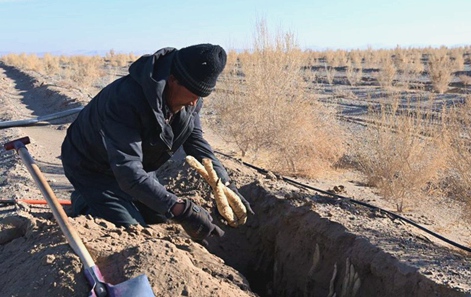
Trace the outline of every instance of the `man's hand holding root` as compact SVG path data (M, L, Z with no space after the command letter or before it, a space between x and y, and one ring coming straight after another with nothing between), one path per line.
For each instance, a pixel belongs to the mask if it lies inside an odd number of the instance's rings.
M192 201L188 199L183 199L183 211L178 215L172 218L174 221L180 224L189 236L195 241L202 242L211 235L214 235L218 237L222 237L225 232L216 225L212 223L212 218L210 214L203 208L197 205Z
M249 202L241 195L236 186L234 183L230 183L228 187L228 189L236 194L244 205L249 213L253 215L255 214L251 207Z
M202 164L192 156L187 156L186 159L187 163L192 167L206 180L213 190L213 194L214 194L218 211L221 215L228 223L230 226L235 227L245 224L247 219L247 209L252 215L253 212L248 201L244 198L240 194L234 184L232 184L228 187L222 184L213 168L212 163L210 159L203 159Z

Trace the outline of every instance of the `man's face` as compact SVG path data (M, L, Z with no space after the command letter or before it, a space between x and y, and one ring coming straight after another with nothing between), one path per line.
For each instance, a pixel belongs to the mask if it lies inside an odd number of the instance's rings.
M167 100L167 104L173 113L180 111L183 107L187 106L191 106L195 105L199 98L199 96L192 93L187 88L180 84L176 78L172 75L169 76L168 83Z

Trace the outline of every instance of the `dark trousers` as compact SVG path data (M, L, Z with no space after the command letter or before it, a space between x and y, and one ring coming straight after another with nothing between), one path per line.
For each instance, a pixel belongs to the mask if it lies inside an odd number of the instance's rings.
M161 223L166 221L165 216L154 211L145 205L134 199L125 192L121 190L116 180L111 176L89 171L82 168L80 169L63 162L64 171L66 176L74 187L75 190L71 197L73 215L89 214L95 217L99 217L113 223L117 226L122 226L127 227L131 225L141 224L142 225Z

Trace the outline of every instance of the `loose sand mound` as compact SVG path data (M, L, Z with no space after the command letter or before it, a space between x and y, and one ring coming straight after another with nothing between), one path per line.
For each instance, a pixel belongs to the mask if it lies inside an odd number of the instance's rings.
M103 220L82 217L71 220L105 278L106 282L117 284L143 273L148 276L154 292L158 296L256 296L248 291L249 285L243 276L234 269L224 264L221 259L211 254L202 246L193 242L183 234L179 226L172 224L164 224L144 229L123 230ZM1 267L4 272L0 281L3 296L85 296L90 289L82 271L82 265L79 258L70 249L56 224L49 218L36 218L28 214L20 214L17 216L5 218L2 223Z

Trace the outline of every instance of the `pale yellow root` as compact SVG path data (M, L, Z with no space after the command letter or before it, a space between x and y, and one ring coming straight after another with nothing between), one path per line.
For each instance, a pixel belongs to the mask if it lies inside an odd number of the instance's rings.
M239 226L238 220L233 210L228 202L228 200L224 193L224 189L225 187L219 179L213 192L214 192L216 204L219 212L226 220L230 226L235 227Z
M240 198L236 193L226 186L224 186L224 193L228 201L228 202L236 216L238 224L241 225L245 224L247 220L247 210L245 206L242 202Z
M209 179L212 183L216 183L218 181L219 177L218 177L216 172L213 167L212 162L212 160L208 158L203 158L202 160L202 164L206 170L206 171L208 175Z
M208 175L210 181L209 183L210 185L215 184L213 188L214 196L215 194L216 205L220 214L225 218L230 226L234 227L238 227L238 222L237 218L228 202L228 200L224 192L225 187L222 183L220 179L218 178L217 174L213 168L211 159L204 158L202 161L204 167Z
M212 188L213 188L216 186L215 182L212 182L204 166L195 158L193 156L187 155L185 158L186 162L199 173Z
M203 165L197 159L192 156L186 156L185 161L199 173L212 188L216 203L217 208L222 217L227 221L230 226L235 227L246 223L247 217L247 211L245 206L240 199L240 197L230 189L224 185L223 185L213 167L211 159L206 158L202 159Z

